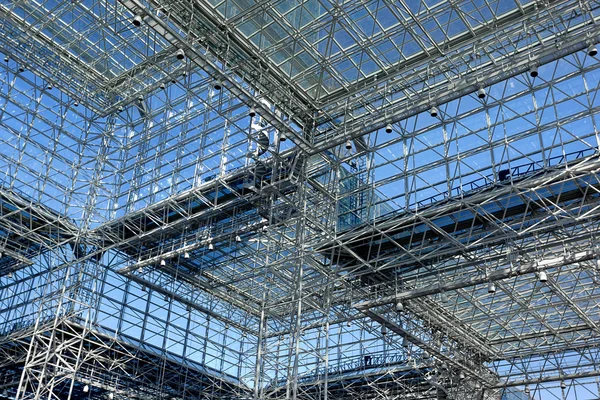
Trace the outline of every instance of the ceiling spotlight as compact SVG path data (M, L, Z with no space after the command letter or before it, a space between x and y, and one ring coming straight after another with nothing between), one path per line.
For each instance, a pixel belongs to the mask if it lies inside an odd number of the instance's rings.
M114 395L112 392L108 394L108 398L109 400L113 400L114 396Z
M438 115L438 110L435 106L430 109L430 113L431 117L437 117Z
M543 283L547 282L548 279L547 274L545 271L540 271L538 275L539 281Z
M142 272L143 274L143 268L144 267L140 266L137 268L137 272L141 274Z
M563 381L561 381L560 387L562 388L560 389L564 389L562 390L566 389L567 386L565 382Z
M593 44L589 46L587 51L589 56L594 57L598 54L597 48Z
M160 85L160 89L165 90L166 86L164 83L161 83Z
M538 68L536 66L532 66L529 71L531 77L534 78L538 76Z
M217 82L213 85L215 86L213 86L216 91L220 91L222 87L221 83L219 82Z
M524 391L525 394L529 394L530 392L530 390L528 386L525 386Z
M251 118L255 117L256 115L256 111L252 108L250 108L248 114Z
M25 67L22 65L20 65L18 69L19 73L20 71L21 73L25 71Z
M494 283L493 282L489 282L488 287L488 293L490 293L491 294L496 292L496 288Z
M47 90L52 90L53 87L52 86L49 82L47 85Z
M387 327L384 325L382 325L381 328L381 334L385 336L386 334L387 336Z
M145 292L147 291L145 290L147 290L145 285L142 285L141 288L142 291Z
M138 15L135 15L132 21L133 25L137 27L141 26L142 22L142 18L140 14L136 14Z
M477 94L478 98L483 99L486 97L486 92L484 88L479 88L477 92Z
M241 242L241 237L238 235L235 236L235 241L237 242Z
M262 229L263 232L267 232L268 230L268 226L266 225L264 225Z
M13 278L13 272L12 271L8 273L8 278Z
M208 250L212 250L210 251L214 250L214 245L211 243L209 243L208 248Z
M402 343L402 347L406 348L409 347L409 342L406 336L403 339Z
M177 80L174 78L172 78L171 83L173 84L177 83Z
M85 393L88 393L89 391L89 385L86 384L83 389L84 394Z
M188 259L190 258L190 254L186 251L185 253L184 251L184 259Z
M287 139L286 135L282 132L279 135L279 141L281 142L285 142Z
M352 324L350 320L348 320L346 324L347 327L351 327Z
M161 259L160 264L160 266L166 266L166 261L163 259Z
M404 310L404 306L402 302L400 301L399 300L396 304L395 308L397 312L403 312Z
M393 132L393 128L391 124L388 124L385 129L385 132L389 134Z
M459 375L459 379L462 380L466 379L465 378L465 375L463 371L460 371Z
M5 62L9 62L10 59L9 56L5 56L4 59Z
M123 106L119 106L118 109L119 112L122 112L124 110Z
M179 60L183 60L185 57L185 53L183 49L178 49L176 53L176 58Z
M349 150L353 149L352 148L352 144L350 140L348 140L345 145L345 148Z
M76 99L73 104L74 104L75 107L78 107L79 105L79 103Z
M140 103L143 102L144 99L142 95L139 95L138 98L138 100Z

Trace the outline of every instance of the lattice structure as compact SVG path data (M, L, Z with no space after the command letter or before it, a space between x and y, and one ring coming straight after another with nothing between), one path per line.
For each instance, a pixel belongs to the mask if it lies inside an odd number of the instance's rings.
M15 399L490 399L599 399L600 341L600 163L597 124L600 72L595 45L600 42L599 1L482 0L426 1L125 0L99 1L0 0L0 186L0 397Z

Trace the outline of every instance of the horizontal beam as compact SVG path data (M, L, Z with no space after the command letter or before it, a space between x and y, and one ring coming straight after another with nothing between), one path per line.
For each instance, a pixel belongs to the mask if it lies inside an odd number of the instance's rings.
M354 307L360 310L367 310L376 307L401 301L411 300L444 292L451 291L479 285L486 284L491 281L497 281L537 272L552 268L556 268L575 263L588 261L596 259L597 255L596 251L589 250L548 259L540 260L521 265L520 267L514 267L506 268L493 271L487 275L481 275L470 278L470 279L444 283L438 283L425 287L407 291L398 294L383 297L370 301L355 304Z

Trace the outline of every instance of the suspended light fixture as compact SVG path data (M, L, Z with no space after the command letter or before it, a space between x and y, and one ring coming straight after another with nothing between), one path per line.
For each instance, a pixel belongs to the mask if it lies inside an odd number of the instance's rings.
M79 103L76 99L74 102L74 106L77 107L79 106Z
M214 245L211 243L209 243L208 248L208 250L212 251L213 249L214 251Z
M563 381L562 380L560 386L562 390L566 389L567 386L565 382Z
M280 132L279 137L279 141L281 142L285 142L287 139L286 135L282 132Z
M119 106L118 108L118 112L122 112L124 110L123 106Z
M483 99L486 97L486 92L484 88L479 88L477 92L478 98Z
M138 100L141 104L142 103L144 99L145 98L141 95L138 96Z
M529 71L531 77L534 78L538 76L538 68L536 66L532 66Z
M264 225L262 229L263 232L267 232L268 230L268 226L266 225Z
M141 289L143 292L146 292L146 287L147 286L143 285L142 284Z
M391 124L388 124L385 129L385 132L389 134L393 132L393 128Z
M386 334L387 336L387 327L384 325L382 325L381 328L381 334L385 336Z
M250 108L248 114L251 118L255 117L256 115L256 111L252 108Z
M166 266L166 261L163 259L161 259L160 264L162 266Z
M85 393L88 393L89 391L89 385L86 384L83 389L84 394Z
M190 254L186 251L184 253L184 259L188 259L190 258Z
M52 90L52 88L53 88L51 83L48 83L46 88L48 89L46 90Z
M431 117L437 117L438 113L438 110L435 106L430 109L430 113Z
M395 308L397 312L403 312L404 310L404 306L402 302L400 301L399 300L396 304Z
M409 347L409 342L407 338L408 337L404 337L402 343L402 347L406 348Z
M530 390L528 386L526 385L524 389L524 393L527 394L531 393L530 392Z
M446 292L442 292L440 295L440 299L443 303L447 303L449 301L448 296L444 293Z
M591 44L588 48L588 55L592 57L595 57L598 53L596 46L593 44Z
M8 273L8 278L13 278L13 272L12 271Z
M349 150L353 149L352 148L352 144L350 140L347 140L346 145L345 143L345 148Z
M176 56L177 60L183 60L185 57L185 53L183 49L178 49L176 53Z
M133 19L132 22L135 27L140 27L142 23L142 18L140 14L136 14Z
M492 294L496 292L496 288L494 283L493 282L489 282L488 285L488 293Z
M25 67L22 65L20 65L18 69L19 72L21 73L25 71Z
M241 237L238 235L235 236L235 241L237 242L241 242Z
M114 396L114 395L112 392L108 394L108 396L109 400L113 400Z
M216 91L220 91L222 87L221 83L219 82L217 82L213 85L215 86L213 86Z
M162 84L161 82L160 87L162 90L165 90L166 86L163 82Z
M10 59L9 56L5 56L4 59L5 62L9 62Z
M543 283L547 282L548 279L547 274L545 271L540 271L538 275L539 281Z
M351 325L352 325L350 320L348 320L346 324L347 327L351 327Z
M459 379L462 380L466 379L465 378L465 375L463 371L460 371L459 375Z

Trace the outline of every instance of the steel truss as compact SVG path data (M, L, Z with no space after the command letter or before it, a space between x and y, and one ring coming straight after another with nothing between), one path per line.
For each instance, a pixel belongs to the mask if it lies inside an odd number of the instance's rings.
M0 393L3 398L26 399L494 399L578 399L599 397L600 299L600 161L597 128L600 70L593 49L600 38L598 1L368 1L350 2L247 0L204 1L137 0L62 2L20 0L0 2L0 49L7 59L0 69Z

